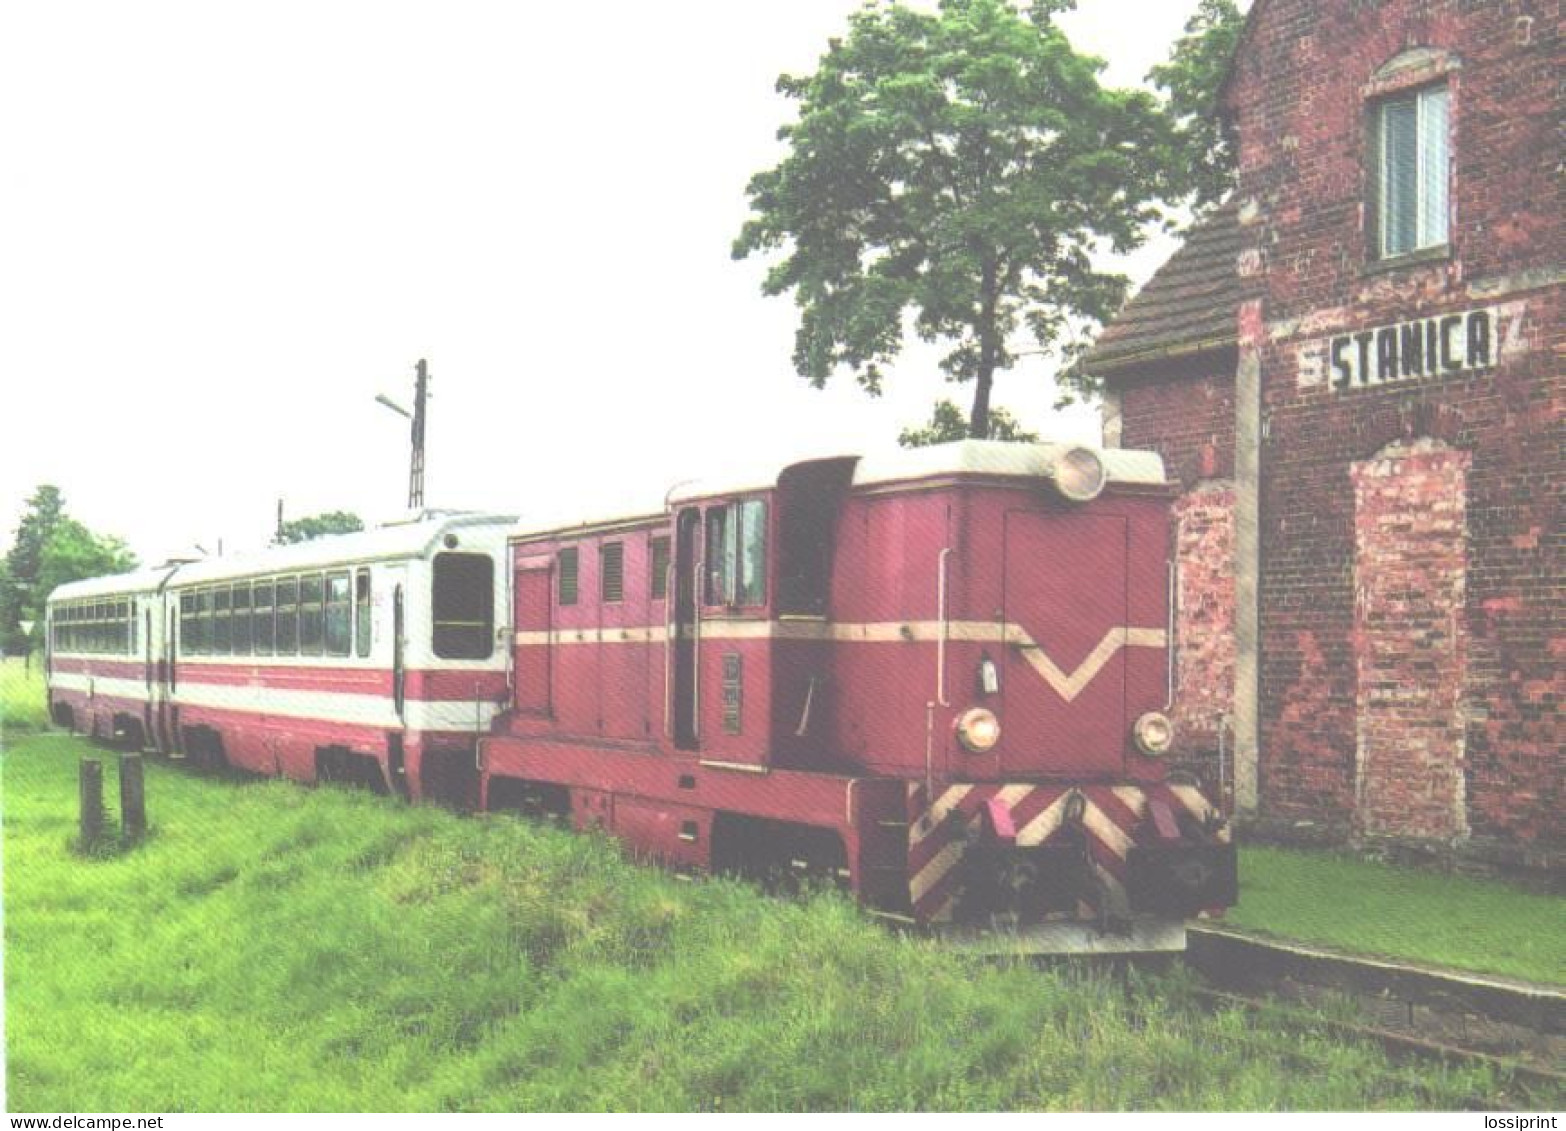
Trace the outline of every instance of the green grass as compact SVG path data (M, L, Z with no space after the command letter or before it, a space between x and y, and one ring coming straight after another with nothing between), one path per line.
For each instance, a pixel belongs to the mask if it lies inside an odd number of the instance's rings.
M14 735L42 730L47 725L47 710L41 657L35 656L30 666L22 658L8 657L0 660L0 738L9 732Z
M1566 902L1559 897L1524 891L1505 883L1369 862L1328 852L1249 846L1241 851L1241 903L1226 915L1226 924L1354 951L1541 982L1566 984Z
M971 961L881 930L836 896L785 902L726 881L683 884L661 871L630 866L609 842L501 818L466 818L339 790L203 779L153 763L146 768L152 836L135 850L86 860L71 853L78 739L42 735L17 744L0 761L4 848L8 1101L18 1110L1089 1109L1113 1110L1455 1108L1498 1087L1487 1072L1391 1067L1376 1050L1286 1028L1277 1019L1195 1009L1179 978L1133 979L1128 988L1097 973Z

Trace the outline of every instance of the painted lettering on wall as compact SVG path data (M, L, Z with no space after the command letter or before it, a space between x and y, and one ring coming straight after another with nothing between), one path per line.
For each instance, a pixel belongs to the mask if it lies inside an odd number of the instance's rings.
M1331 338L1327 348L1327 382L1334 391L1345 392L1358 388L1482 371L1496 364L1498 349L1496 312L1487 308L1372 328Z

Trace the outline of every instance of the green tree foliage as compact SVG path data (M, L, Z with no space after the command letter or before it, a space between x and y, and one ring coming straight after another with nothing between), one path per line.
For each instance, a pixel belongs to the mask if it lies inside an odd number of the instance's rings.
M942 399L934 407L930 421L916 428L906 428L899 434L898 442L901 447L912 448L958 441L972 436L970 423L960 407L950 400ZM1005 408L995 407L990 411L986 439L1016 442L1037 442L1040 435L1021 427L1020 423Z
M343 511L332 511L283 522L274 540L275 545L292 544L334 535L357 532L365 529L358 515Z
M832 40L814 75L779 77L777 89L798 104L798 119L779 130L789 152L777 167L755 174L747 188L752 214L733 246L733 254L781 253L762 284L768 296L792 292L801 313L793 359L797 371L818 388L841 365L874 395L904 339L905 318L922 340L953 343L940 365L952 380L975 382L969 430L975 438L989 435L992 379L1015 362L1024 330L1036 349L1068 363L1082 347L1080 331L1116 310L1126 290L1124 277L1093 268L1089 254L1101 248L1125 252L1141 243L1168 155L1167 120L1149 93L1107 89L1099 83L1100 61L1077 53L1052 18L1070 0L1038 0L1024 11L1008 0L944 0L934 14L887 2L871 3L851 17L847 37Z
M21 630L20 621L34 621L33 638L38 640L45 601L54 587L69 581L121 572L135 567L137 561L121 539L96 535L65 512L63 496L55 485L43 484L29 498L0 573L0 638L7 653L21 653L28 640Z
M121 573L134 569L138 561L121 538L95 534L69 515L62 515L45 545L40 561L37 589L46 597L55 587L71 581Z
M1164 91L1174 136L1174 159L1167 170L1171 179L1170 196L1190 196L1198 213L1220 202L1233 187L1237 163L1237 140L1217 100L1231 63L1245 19L1234 0L1201 0L1198 9L1185 26L1183 36L1174 44L1167 62L1151 69L1147 79Z

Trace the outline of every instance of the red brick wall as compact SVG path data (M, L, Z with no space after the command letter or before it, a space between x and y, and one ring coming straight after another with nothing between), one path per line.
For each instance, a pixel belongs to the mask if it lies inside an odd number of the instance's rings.
M1112 383L1121 398L1122 430L1120 446L1135 449L1157 450L1163 457L1169 478L1188 490L1202 480L1231 478L1233 474L1235 353L1233 349L1209 352L1191 359L1151 366L1130 374L1117 374Z
M1428 441L1392 445L1372 459L1352 464L1356 531L1354 648L1358 681L1357 814L1359 830L1368 835L1441 840L1463 837L1468 832L1464 782L1466 633L1463 627L1466 579L1466 477L1470 456Z
M1111 380L1121 408L1121 447L1159 451L1169 477L1184 489L1173 511L1171 539L1179 565L1176 616L1177 680L1173 715L1177 730L1174 761L1212 783L1232 778L1219 764L1220 729L1232 711L1235 649L1234 628L1234 349L1228 348L1118 374ZM1232 752L1231 736L1226 732L1221 741Z
M1220 731L1232 714L1235 653L1234 618L1234 492L1232 482L1207 482L1179 498L1174 509L1175 544L1178 566L1176 621L1177 673L1174 719L1177 727L1176 757L1199 766L1198 772L1208 781L1217 781L1221 770L1216 764ZM1227 732L1222 741L1232 750Z
M1465 586L1455 615L1464 657L1463 783L1471 850L1539 863L1566 858L1561 714L1566 679L1566 610L1562 602L1561 499L1566 483L1566 397L1560 366L1565 209L1560 208L1558 123L1566 109L1560 0L1460 3L1453 0L1265 0L1241 51L1229 93L1241 139L1242 284L1262 318L1246 340L1261 350L1263 430L1261 500L1261 804L1264 814L1349 832L1354 826L1362 648L1355 640L1356 504L1351 468L1393 444L1428 437L1466 456ZM1378 69L1409 46L1447 52L1453 162L1449 255L1393 267L1368 261L1365 224L1366 94ZM1495 369L1336 392L1322 378L1322 344L1331 335L1481 307L1502 309L1503 342ZM1449 723L1413 712L1377 718L1379 744L1416 743Z

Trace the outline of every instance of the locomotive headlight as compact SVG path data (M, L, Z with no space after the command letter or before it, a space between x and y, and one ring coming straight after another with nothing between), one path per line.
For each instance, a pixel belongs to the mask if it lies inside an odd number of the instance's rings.
M1145 713L1138 718L1133 728L1133 735L1138 749L1145 755L1152 757L1161 757L1169 752L1173 742L1174 728L1170 719L1160 712L1151 711Z
M1108 478L1101 456L1086 447L1071 447L1056 457L1052 468L1051 477L1056 490L1070 502L1086 502L1096 498L1102 491Z
M985 753L992 749L998 741L1001 733L999 721L994 712L982 707L974 707L960 715L955 726L957 737L963 748L972 753Z

